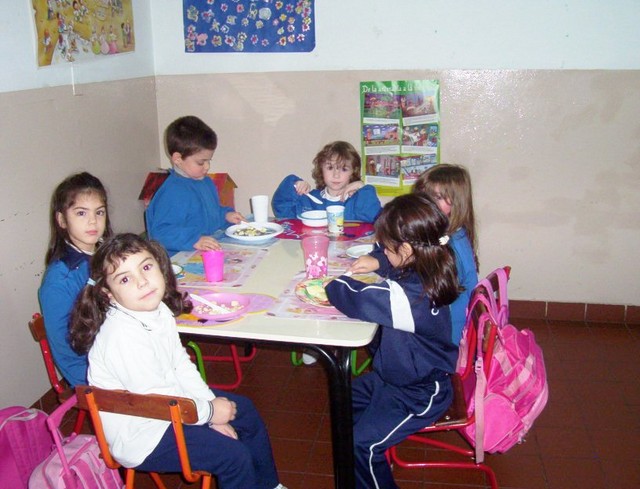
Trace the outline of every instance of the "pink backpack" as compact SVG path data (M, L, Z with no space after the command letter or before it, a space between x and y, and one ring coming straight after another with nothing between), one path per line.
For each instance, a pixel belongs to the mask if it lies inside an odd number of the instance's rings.
M29 480L29 489L121 489L125 486L118 471L107 467L104 461L100 456L100 450L95 436L72 433L69 437L63 439L58 428L65 413L75 405L77 401L74 395L53 412L46 421L55 443L55 448L46 459L35 468Z
M534 333L529 330L519 330L509 322L507 287L508 275L504 268L500 268L478 283L476 290L482 286L487 293L474 294L469 310L475 308L477 302L482 302L488 311L480 315L478 323L478 338L483 338L485 327L491 322L497 325L497 335L489 370L485 372L482 347L484 342L478 341L475 367L476 385L468 404L470 411L475 409L475 422L464 429L463 434L468 441L476 447L476 462L483 462L485 451L490 453L503 452L523 441L526 434L547 403L548 397L548 387L542 351L535 341ZM457 372L463 371L467 359L460 357ZM500 289L495 291L490 283L492 278L497 280Z
M0 410L0 487L4 488L27 489L29 477L35 467L48 456L52 449L54 443L51 435L45 424L48 415L41 410L14 406Z

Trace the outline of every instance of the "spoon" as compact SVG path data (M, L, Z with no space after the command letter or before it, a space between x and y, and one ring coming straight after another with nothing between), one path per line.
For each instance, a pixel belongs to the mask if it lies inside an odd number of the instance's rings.
M190 297L201 303L206 305L211 308L214 312L221 314L228 314L230 311L208 300L193 293L189 293Z
M306 196L315 203L321 205L323 205L323 201L322 201L316 197L309 193L304 193L306 194L301 194ZM295 185L294 186L295 188Z
M321 200L309 193L305 193L307 194L303 194L306 196L315 203L321 205L324 203Z

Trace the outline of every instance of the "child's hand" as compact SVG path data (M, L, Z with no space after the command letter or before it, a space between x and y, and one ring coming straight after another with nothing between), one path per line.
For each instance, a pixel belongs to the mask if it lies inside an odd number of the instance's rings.
M365 185L362 181L358 180L347 185L341 194L340 197L342 201L345 201L354 194Z
M217 397L212 401L213 409L213 415L210 422L215 425L225 425L236 418L237 407L235 402L231 401L225 397Z
M232 212L228 212L225 216L226 221L233 224L239 224L240 222L245 220L244 216L240 213L235 211L230 211Z
M195 249L204 251L209 250L217 250L221 249L221 245L219 244L217 240L209 236L202 236L194 245Z
M237 440L238 436L235 430L231 425L227 424L222 424L220 425L211 425L210 428L224 435Z
M362 274L372 272L377 270L380 266L379 261L375 258L369 255L365 255L356 259L355 261L349 269L350 272L354 274Z
M303 180L300 180L294 184L295 189L298 195L302 195L310 192L311 188L310 184Z

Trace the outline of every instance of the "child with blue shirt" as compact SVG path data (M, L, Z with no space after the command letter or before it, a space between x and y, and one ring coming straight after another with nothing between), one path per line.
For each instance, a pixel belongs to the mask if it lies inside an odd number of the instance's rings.
M450 375L455 371L458 348L452 341L449 305L458 296L459 288L453 251L449 245L448 219L427 195L408 194L395 198L384 207L375 224L376 239L381 249L378 272L386 280L377 284L367 284L346 275L340 276L326 284L326 293L330 303L347 316L379 324L380 339L373 357L373 371L354 379L352 387L356 489L397 488L385 454L388 448L399 443L408 436L438 420L450 405L453 397Z
M194 116L186 116L173 121L167 128L165 135L166 146L173 166L167 179L153 197L146 211L146 224L149 237L160 242L171 255L184 250L213 250L220 249L220 244L211 236L218 230L226 228L230 224L238 224L245 218L231 207L221 206L216 186L208 176L211 160L217 145L217 134L200 119Z
M315 185L313 189L310 184L299 177L293 174L286 177L277 188L272 199L272 207L276 218L298 218L302 212L310 210L323 210L330 205L337 204L345 206L344 219L348 221L354 221L373 222L380 211L381 205L374 187L363 183L361 179L361 160L359 154L350 143L343 141L335 141L324 146L314 159L312 175ZM307 192L321 200L321 204L315 203L306 195Z
M448 232L451 237L451 245L455 254L459 282L463 289L459 296L451 305L451 311L453 327L453 341L459 345L466 319L467 308L472 292L478 281L477 243L471 181L468 170L460 165L441 163L430 168L419 176L413 188L413 193L426 193L437 203L439 208L449 219L449 227Z
M107 192L100 180L86 171L68 177L57 186L51 199L50 218L50 239L45 259L46 271L38 292L41 311L43 316L47 338L56 367L70 387L87 383L87 355L76 353L71 347L69 340L69 328L71 312L78 295L85 285L89 275L89 261L102 240L111 236L112 232L108 216Z

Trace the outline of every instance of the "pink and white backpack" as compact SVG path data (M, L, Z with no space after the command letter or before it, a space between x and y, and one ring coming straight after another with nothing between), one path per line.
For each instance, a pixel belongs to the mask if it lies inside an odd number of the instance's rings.
M468 400L469 412L475 411L475 422L464 429L463 434L468 441L476 447L476 462L483 462L485 451L490 453L503 452L524 440L525 436L546 405L548 398L548 386L542 350L536 342L534 333L527 329L519 330L509 322L507 287L508 275L506 269L500 268L478 283L476 290L483 288L485 293L474 294L472 301L482 302L486 310L480 317L478 323L478 339L482 338L489 322L495 323L497 335L489 370L485 370L483 356L483 341L478 340L475 366L476 384L473 397ZM462 372L468 360L461 355L458 362L458 372ZM491 281L498 282L499 290L494 290ZM472 302L469 307L471 311L477 305ZM466 350L461 346L461 352Z

